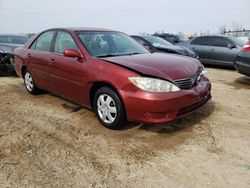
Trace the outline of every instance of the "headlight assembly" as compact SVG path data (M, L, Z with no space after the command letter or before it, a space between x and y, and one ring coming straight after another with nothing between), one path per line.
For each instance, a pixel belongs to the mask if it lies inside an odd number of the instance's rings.
M203 75L207 73L207 72L204 67L203 65L202 65L200 73L200 75Z
M175 92L181 90L176 85L168 81L163 80L154 78L144 77L129 77L128 79L136 86L141 89L145 91L152 92Z

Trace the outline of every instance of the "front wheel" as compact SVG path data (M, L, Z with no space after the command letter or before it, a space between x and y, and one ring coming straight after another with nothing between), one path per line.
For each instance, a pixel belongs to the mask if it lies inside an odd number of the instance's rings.
M114 92L111 88L107 87L103 87L99 89L98 89L94 97L94 110L99 121L106 127L110 129L121 129L125 122L125 113L123 105L119 97L116 92Z

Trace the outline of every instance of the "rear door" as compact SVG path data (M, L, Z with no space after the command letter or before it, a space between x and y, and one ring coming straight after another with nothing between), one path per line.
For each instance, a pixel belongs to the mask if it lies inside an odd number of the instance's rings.
M45 89L47 89L48 85L48 78L47 69L49 61L51 57L51 46L53 37L55 32L53 31L48 31L43 33L35 40L27 51L27 56L26 54L28 68L33 76L35 80L38 87Z
M81 59L69 57L65 57L62 52L66 49L75 49L80 51L79 48L70 33L63 31L58 31L56 35L55 40L53 47L53 54L50 60L48 67L48 73L50 90L75 102L84 104L84 100L83 102L85 92L85 62Z

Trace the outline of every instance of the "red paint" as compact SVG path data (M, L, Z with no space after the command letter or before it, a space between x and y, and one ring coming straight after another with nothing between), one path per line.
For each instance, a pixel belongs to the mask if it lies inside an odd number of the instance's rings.
M70 33L79 47L80 51L69 50L64 52L64 56L49 52L42 52L29 49L29 47L38 35L34 37L24 46L15 50L15 67L17 74L21 77L22 66L26 66L31 72L38 87L49 91L79 104L91 107L91 100L90 91L93 85L99 82L109 85L115 89L123 102L128 120L136 122L158 123L167 122L191 113L204 103L179 116L177 115L181 109L197 104L202 100L207 99L205 102L210 98L211 83L205 76L191 89L168 93L151 93L140 90L129 81L128 77L145 75L167 80L172 81L191 77L197 74L198 70L201 65L198 60L182 56L167 54L144 54L128 56L111 57L100 59L93 57L89 54L73 31L93 30L91 29L78 28L76 29L63 29Z

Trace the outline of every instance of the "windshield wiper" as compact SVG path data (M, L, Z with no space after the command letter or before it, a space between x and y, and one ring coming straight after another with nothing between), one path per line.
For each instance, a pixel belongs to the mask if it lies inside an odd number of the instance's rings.
M120 56L116 54L103 54L105 55L101 55L95 56L98 58L111 57Z
M124 54L107 54L95 56L98 58L110 57L121 56L126 56L130 55L128 56L133 55L140 54L142 53L135 52L134 53Z

